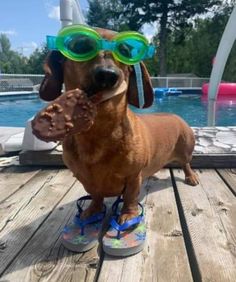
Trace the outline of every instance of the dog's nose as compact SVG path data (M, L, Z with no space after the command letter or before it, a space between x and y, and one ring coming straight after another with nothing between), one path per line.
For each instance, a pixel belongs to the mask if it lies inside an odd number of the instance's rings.
M112 68L104 67L97 67L94 72L94 81L98 87L98 88L103 89L108 89L115 85L118 80L119 76L119 75L118 71Z

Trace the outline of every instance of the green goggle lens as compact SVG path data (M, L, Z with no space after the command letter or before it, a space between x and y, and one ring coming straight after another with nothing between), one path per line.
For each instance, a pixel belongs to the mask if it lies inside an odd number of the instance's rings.
M86 35L80 34L79 34L67 38L64 42L64 46L67 51L72 57L76 57L79 60L88 60L95 56L97 56L96 55L98 51L98 41Z
M115 47L114 54L115 58L119 60L120 61L126 61L128 60L130 64L134 64L138 62L143 58L144 58L146 51L148 47L148 44L140 39L140 38L136 36L132 36L134 37L128 38L117 39L116 45Z
M139 62L143 59L148 57L152 57L154 53L154 47L149 45L147 39L139 33L133 32L123 32L119 33L114 37L112 41L105 40L94 30L86 26L78 25L72 25L64 28L60 31L57 37L49 36L47 38L47 45L49 49L58 50L65 56L72 60L77 61L85 61L89 60L93 58L97 55L100 50L107 50L111 51L114 57L122 63L130 65L135 64Z

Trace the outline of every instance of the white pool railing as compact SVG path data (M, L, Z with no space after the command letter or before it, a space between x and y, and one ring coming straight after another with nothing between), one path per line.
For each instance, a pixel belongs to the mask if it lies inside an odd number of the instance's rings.
M216 103L219 85L220 84L225 67L228 58L233 45L236 38L236 5L233 10L226 26L218 48L211 74L210 79L208 98L208 126L215 126L215 121Z
M73 24L85 24L85 21L79 1L73 0L60 0L60 18L62 27Z

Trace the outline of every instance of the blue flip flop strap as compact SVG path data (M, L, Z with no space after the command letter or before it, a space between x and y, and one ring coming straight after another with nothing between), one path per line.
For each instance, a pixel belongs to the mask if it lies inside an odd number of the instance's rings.
M92 200L91 196L87 195L89 196L86 196L82 197L77 200L77 204L78 212L74 219L74 223L80 227L81 229L81 235L84 235L84 227L89 224L93 223L98 222L104 219L106 212L106 207L107 206L103 205L103 211L99 213L93 215L85 219L80 219L80 216L83 211L81 204L86 200Z
M110 222L111 226L118 231L124 231L135 225L139 224L143 219L143 216L138 216L136 217L131 219L120 225L115 219L116 218L112 218Z
M81 219L77 216L75 218L74 223L80 225L78 226L83 227L87 225L88 224L94 223L100 221L104 218L105 213L103 212L99 213L98 213L91 216L83 220Z
M139 203L137 204L141 207L141 211L140 215L132 219L127 221L123 224L122 225L118 224L117 220L116 220L120 214L119 212L118 214L118 207L121 202L124 202L124 200L120 197L119 196L112 206L113 216L111 220L110 221L110 225L119 232L117 234L117 239L120 239L120 232L123 231L124 231L135 225L140 223L143 220L144 216L144 209L141 203Z
M87 196L84 196L78 199L77 202L77 207L79 214L83 212L82 205L83 207L84 201L88 200L92 200L92 197L89 195L85 195Z

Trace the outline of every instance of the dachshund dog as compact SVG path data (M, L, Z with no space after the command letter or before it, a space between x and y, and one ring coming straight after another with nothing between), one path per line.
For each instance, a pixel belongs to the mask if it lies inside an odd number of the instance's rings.
M44 68L46 74L40 89L40 97L45 100L51 101L60 96L63 82L67 91L83 90L92 99L95 92L97 96L111 93L110 97L97 102L97 113L92 126L87 130L78 134L67 135L63 140L63 160L66 165L83 185L85 189L92 197L92 201L90 205L83 213L82 217L85 218L102 210L104 198L123 195L124 202L120 218L120 224L138 215L138 198L142 181L155 173L168 163L176 160L182 167L185 174L185 182L190 185L198 185L198 178L191 168L190 163L195 143L193 131L180 117L172 114L146 114L138 115L129 109L128 104L139 106L135 74L132 66L116 61L110 51L102 51L93 59L83 62L77 62L66 58L58 51L52 51L47 58ZM153 101L153 91L148 73L143 63L141 63L145 101L144 107L149 107ZM112 31L99 28L95 30L105 39L111 40L116 33ZM121 86L124 81L128 85L126 89L117 95L112 93Z

